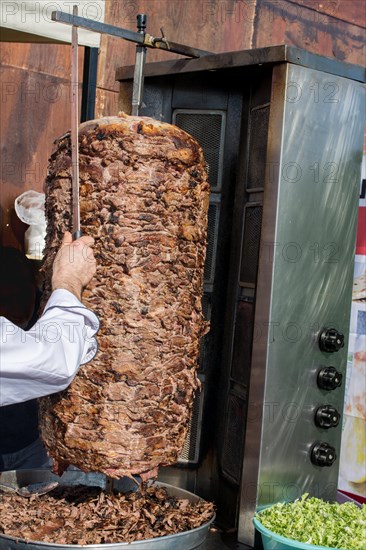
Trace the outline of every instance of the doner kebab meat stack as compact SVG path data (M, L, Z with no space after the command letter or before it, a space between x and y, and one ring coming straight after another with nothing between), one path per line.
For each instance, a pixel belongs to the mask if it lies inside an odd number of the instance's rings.
M83 303L99 316L102 325L98 334L99 351L91 362L81 366L71 386L66 391L41 399L41 427L42 437L59 474L71 463L84 471L97 471L118 478L124 475L145 474L162 465L176 463L186 437L194 396L198 386L196 371L200 338L207 330L201 307L206 240L209 188L202 151L197 142L180 128L145 117L133 117L121 114L83 123L79 130L81 230L95 239L95 254L98 264L96 276L83 294ZM65 230L71 230L71 170L70 135L66 134L58 140L51 158L46 185L46 213L48 224L43 270L46 275L44 300L50 295L52 264Z

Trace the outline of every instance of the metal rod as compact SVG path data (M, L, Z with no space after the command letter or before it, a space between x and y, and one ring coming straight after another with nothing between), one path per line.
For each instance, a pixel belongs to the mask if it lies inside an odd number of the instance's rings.
M113 494L114 488L114 479L108 476L106 476L105 483L105 492L108 494Z
M207 51L171 41L166 39L159 38L155 38L148 34L146 34L144 44L148 47L157 49L161 49L167 51L194 58L199 58L211 54L212 52Z
M51 15L51 20L70 25L74 25L81 28L102 34L106 34L117 37L143 45L150 48L161 49L175 53L192 57L199 57L213 53L207 51L181 44L157 38L147 34L143 34L96 21L60 11L54 11Z
M136 59L134 73L132 97L132 116L138 116L140 108L142 104L143 97L144 77L144 69L146 57L146 46L139 44L136 47ZM147 21L147 16L144 14L137 14L137 23L138 33L145 36L145 32Z
M81 235L80 230L80 216L79 193L79 149L78 130L79 126L78 107L78 31L77 26L73 25L72 28L72 63L71 86L71 146L72 168L72 223L73 239L75 240ZM78 14L78 9L77 5L73 5L73 12L74 16Z

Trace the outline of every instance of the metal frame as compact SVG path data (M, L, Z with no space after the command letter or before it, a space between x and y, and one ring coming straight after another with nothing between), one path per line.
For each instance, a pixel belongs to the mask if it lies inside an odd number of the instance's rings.
M255 320L263 326L262 338L253 343L252 353L250 387L248 402L248 409L256 407L257 414L254 421L247 421L246 430L246 450L243 461L239 516L238 539L252 544L254 538L254 527L252 523L252 518L256 509L257 483L259 475L260 445L262 434L263 408L258 405L263 404L266 372L264 359L267 355L267 343L269 334L268 313L270 307L272 288L272 270L268 268L261 270L259 266L256 292L257 296L255 311ZM284 103L279 99L285 95L287 66L284 64L274 68L266 164L266 181L269 180L269 166L281 159L281 149L283 137L283 127ZM277 185L267 186L264 198L262 221L261 243L271 242L275 233L278 192ZM245 491L248 486L253 486L254 497L249 499Z
M75 26L88 30L102 34L106 34L127 40L146 47L163 50L191 57L199 57L207 54L210 52L167 40L164 36L160 37L154 37L146 33L136 32L82 17L73 15L62 11L55 11L50 15L53 21Z
M241 108L241 137L243 144L237 162L235 194L233 236L230 244L232 248L228 279L228 293L226 304L225 330L230 331L235 327L236 294L240 289L248 291L248 286L242 287L237 281L240 265L237 238L239 227L237 221L245 203L249 207L263 198L263 210L261 244L263 258L268 254L267 245L275 239L277 223L287 223L289 218L282 208L281 219L277 219L277 208L282 207L277 194L285 188L280 181L273 181L272 167L280 165L285 151L287 160L296 160L298 154L302 154L298 140L303 131L310 155L324 154L325 146L317 147L318 139L321 144L324 128L340 128L336 123L337 115L331 123L328 118L331 99L312 106L312 97L304 93L302 107L312 124L299 124L299 106L290 98L291 75L300 76L307 72L309 76L309 85L315 81L326 83L338 82L338 76L357 81L365 81L364 68L332 60L297 49L284 46L212 55L193 60L176 60L146 65L145 75L156 87L161 75L162 89L168 96L167 88L171 86L171 94L178 98L181 85L186 94L190 94L190 102L180 104L177 99L172 103L178 107L194 106L196 89L204 79L210 82L204 89L212 88L213 96L210 107L218 109L219 93L222 81L235 74L243 98ZM277 481L273 476L278 475L279 448L281 431L277 423L271 434L276 441L276 453L272 479L264 480L269 459L268 444L270 426L265 426L266 403L270 402L272 388L265 388L269 379L273 387L273 401L279 400L278 382L283 382L283 388L292 387L297 379L293 374L293 350L288 350L292 360L287 372L283 374L283 348L274 346L269 337L270 333L271 305L273 296L278 307L275 314L279 316L278 299L278 289L274 276L278 282L279 270L260 260L256 289L250 289L256 296L255 321L261 328L261 335L253 344L249 392L248 415L243 420L243 430L246 423L244 460L242 466L242 483L238 486L224 482L219 460L226 415L226 402L229 389L233 332L223 339L222 360L213 366L218 370L208 375L208 397L213 387L209 377L218 388L207 412L212 413L212 404L216 405L215 425L218 429L207 447L207 453L203 454L196 478L192 472L187 473L177 469L175 482L184 483L184 477L195 484L195 490L208 498L215 498L219 509L221 502L220 518L221 524L231 528L238 514L239 526L239 541L253 546L254 538L253 515L258 505L263 505L257 493L268 482L269 487ZM251 107L255 110L266 105L270 95L270 118L268 132L265 183L264 188L244 189L243 183L247 169L247 158L246 144ZM299 439L290 426L293 439L296 449L283 459L284 474L290 485L294 482L293 471L297 474L299 464L309 476L308 487L301 473L299 477L299 488L314 490L313 480L319 479L319 467L310 463L310 446L318 437L338 447L335 439L339 438L339 432L331 431L325 435L314 424L312 409L306 419L306 423L299 423L299 433L304 431L305 449L300 448ZM297 348L297 356L302 367L296 371L301 382L300 391L308 396L309 409L321 398L314 376L314 366L305 364L306 353L314 353L314 361L318 361L320 352L315 341L306 342L302 349ZM306 311L317 292L309 275L309 269L304 269L298 274L303 283L296 286L298 296L309 288L309 298L305 303ZM260 78L267 86L260 88L257 99L252 105L251 84ZM292 196L291 201L293 226L308 228L302 217L297 215ZM336 464L330 477L330 468L322 471L321 491L336 474ZM133 74L131 68L117 69L117 78L121 81L132 79ZM299 210L304 216L304 209L313 213L313 205L304 199L302 189ZM288 113L293 112L298 118L292 122L298 134L292 137ZM354 106L350 111L349 124L356 124L357 110ZM345 135L352 135L347 122L343 127ZM314 122L312 107L317 107L318 120ZM288 158L288 149L294 141L296 136L296 149L292 148ZM344 112L344 101L338 104L340 115ZM332 197L320 195L322 202L327 203ZM281 293L282 302L286 305L289 298ZM289 450L284 437L282 450ZM273 355L278 352L282 355L278 362ZM348 265L341 269L342 273L348 273ZM309 143L308 136L311 131L314 139ZM350 194L345 180L345 195ZM332 300L325 300L325 310ZM327 126L322 127L323 114ZM289 312L298 315L298 308ZM341 163L344 158L343 154L338 154ZM319 312L319 323L324 318ZM214 73L217 69L217 82L214 78ZM287 127L283 128L285 114ZM350 232L353 221L348 224ZM335 186L338 197L339 186ZM289 270L292 280L294 272ZM304 82L299 80L305 91ZM273 383L276 373L280 374ZM355 88L362 88L354 82ZM239 385L235 384L234 394ZM323 232L320 226L318 234ZM298 461L294 468L293 461Z
M161 28L162 37L154 37L145 32L148 17L144 14L137 14L137 25L138 33L125 29L93 20L78 16L77 6L74 6L72 14L60 11L53 11L50 18L54 21L72 26L72 34L77 36L77 30L79 27L87 30L121 38L136 43L136 59L134 70L132 101L132 116L138 116L143 102L144 74L146 51L147 48L161 49L175 53L192 57L199 57L208 54L209 52L181 44L168 41L165 37ZM73 67L76 64L74 60Z
M178 59L160 62L148 63L145 67L145 77L222 69L229 69L240 66L259 65L288 62L346 78L362 82L366 81L365 67L342 62L308 52L302 49L286 45L279 45L270 47L214 54L207 54L198 59ZM134 66L117 68L116 75L116 80L121 81L132 79Z
M274 68L268 140L262 225L261 250L257 283L255 321L261 329L260 337L253 340L251 372L246 437L243 462L239 519L239 541L249 544L254 542L253 514L263 506L299 497L305 492L331 501L336 499L339 461L333 462L340 450L341 425L327 426L317 424L314 413L319 405L332 405L342 416L345 385L326 391L317 385L317 372L321 367L332 365L345 376L347 359L347 338L351 301L354 249L358 203L359 181L358 173L363 141L363 120L358 116L364 100L363 85L335 76L331 81L326 73L288 63ZM340 95L316 103L306 93L296 102L288 100L286 93L288 83L295 82L304 92L315 80L324 90L330 82ZM345 347L336 353L324 352L318 342L320 330L331 325L345 335ZM284 258L283 254L273 253L273 259L266 258L266 245L271 244L297 244L301 251L301 261ZM332 461L315 462L311 451L319 441L332 448ZM294 339L284 336L283 329L286 325L300 327ZM301 176L289 177L283 167L294 165L301 170ZM321 178L315 177L311 170L314 160L323 167ZM321 250L332 250L319 257L313 254L313 244L320 245ZM271 172L273 166L278 166L276 173Z

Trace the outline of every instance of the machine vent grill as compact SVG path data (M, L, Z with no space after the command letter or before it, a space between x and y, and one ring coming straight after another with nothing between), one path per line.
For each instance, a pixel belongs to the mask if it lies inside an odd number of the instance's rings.
M193 464L191 465L197 464L199 460L200 442L203 409L205 386L203 379L205 378L200 376L201 384L201 389L197 391L194 400L191 419L190 419L187 436L180 455L178 459L178 464L184 465Z
M207 369L209 360L209 334L207 334L201 338L200 343L199 368L199 372L203 372ZM202 297L202 310L203 316L206 321L210 321L211 317L211 307L212 295L209 293L204 293Z
M194 137L200 143L208 169L208 175L211 193L208 214L207 243L206 256L204 271L205 292L202 298L203 317L207 320L211 319L211 304L217 257L217 247L219 228L222 180L226 124L226 111L216 110L175 109L172 114L172 122ZM205 396L204 391L204 384L203 382L201 392L197 393L194 401L192 417L189 426L189 431L181 454L178 460L179 465L193 465L198 463L199 459L202 417ZM208 333L200 342L199 370L199 379L204 380L204 373L210 369L210 359L211 337Z
M235 330L233 350L231 375L233 380L246 386L248 382L250 370L251 351L253 334L254 314L254 301L241 301L238 302L236 315Z
M269 105L264 107L254 109L251 111L249 143L249 159L248 170L247 189L263 189L264 185L266 162L267 146L269 119L269 112L270 108Z
M206 257L204 269L204 282L207 284L213 284L214 280L216 260L216 255L218 232L220 212L220 203L211 201L209 206L208 215L207 242Z
M178 109L173 112L173 124L177 125L195 138L200 144L203 150L205 160L208 166L209 181L212 193L221 190L225 130L226 113L223 111L206 111Z
M258 261L261 230L262 212L262 205L253 205L248 204L245 210L244 232L242 250L240 274L240 283L243 284L255 285L257 276Z
M222 470L224 475L232 481L239 484L240 480L242 463L242 452L244 440L246 405L246 400L236 394L230 393L228 400L228 404L226 426L223 446L222 451Z

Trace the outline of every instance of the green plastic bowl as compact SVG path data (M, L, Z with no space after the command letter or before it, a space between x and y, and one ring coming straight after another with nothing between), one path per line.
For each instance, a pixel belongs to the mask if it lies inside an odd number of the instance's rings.
M339 550L339 549L316 545L309 544L290 539L277 534L263 526L261 522L257 518L253 518L253 522L256 528L261 534L263 546L264 550L292 550L296 549L301 550Z

